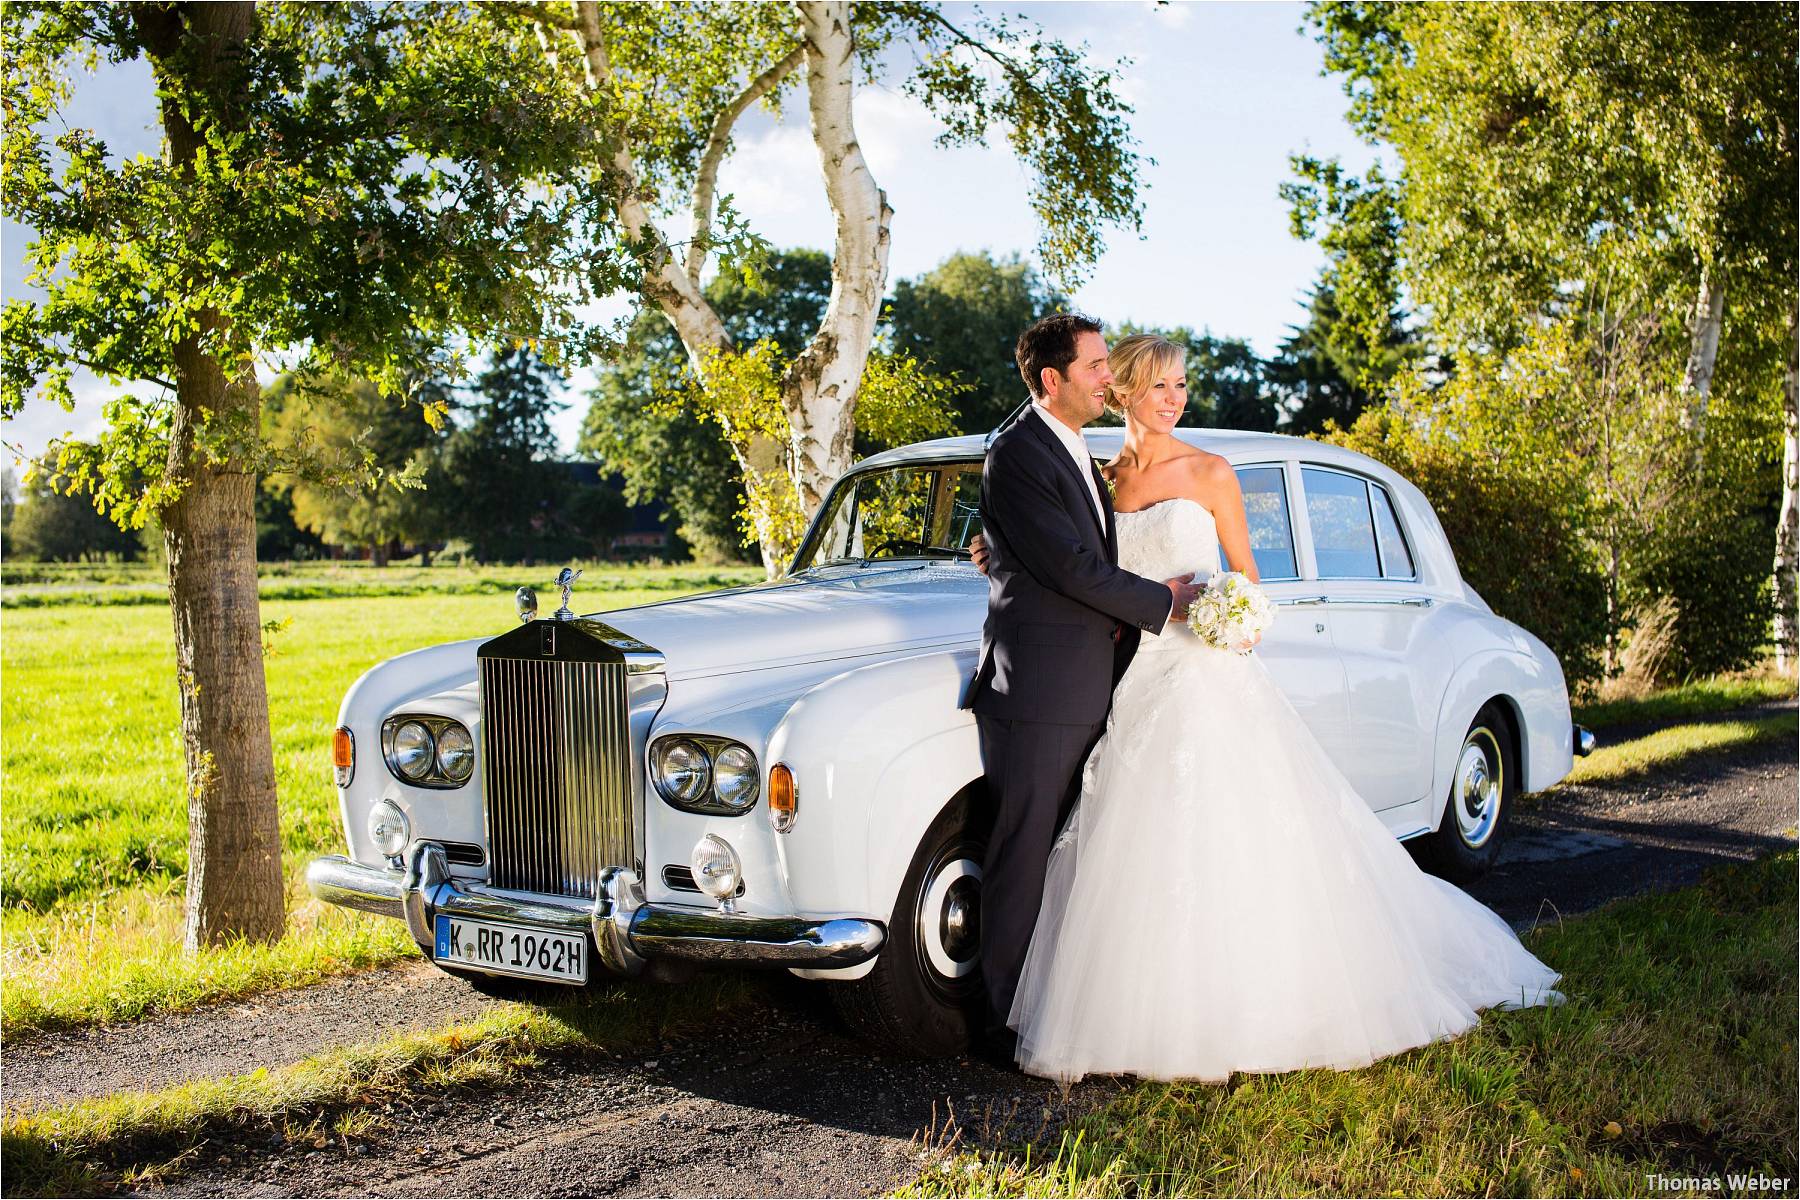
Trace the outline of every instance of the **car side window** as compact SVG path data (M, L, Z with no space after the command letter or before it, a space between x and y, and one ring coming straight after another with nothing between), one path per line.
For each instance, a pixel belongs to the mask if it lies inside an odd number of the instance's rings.
M1240 468L1237 472L1245 508L1252 551L1259 575L1264 581L1289 580L1299 578L1291 518L1287 501L1284 473L1280 466L1253 466ZM1219 561L1223 567L1229 567L1221 546Z
M1391 497L1386 488L1374 483L1371 488L1378 548L1384 579L1411 579L1416 577L1416 569Z
M1319 578L1382 578L1368 485L1362 478L1330 470L1303 468L1302 474Z

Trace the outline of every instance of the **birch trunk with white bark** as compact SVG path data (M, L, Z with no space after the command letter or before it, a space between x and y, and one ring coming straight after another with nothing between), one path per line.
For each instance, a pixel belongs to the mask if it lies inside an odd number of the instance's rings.
M887 277L892 213L857 141L853 120L856 50L850 23L850 5L842 0L805 0L797 5L805 43L810 124L835 225L831 294L820 328L783 377L783 400L792 430L793 481L806 513L817 511L831 483L851 465L857 391L871 347Z
M618 192L618 215L625 232L646 251L642 291L674 325L697 379L706 380L711 359L734 348L732 338L701 289L700 279L707 254L718 170L737 119L792 72L803 61L802 48L798 48L757 78L718 116L699 166L690 215L693 232L685 262L678 262L643 199L636 163L628 141L621 139L608 166ZM725 425L726 438L752 497L753 520L765 569L772 575L784 568L791 546L776 523L758 515L770 491L793 479L790 449L775 438ZM597 0L572 0L572 32L583 53L586 89L593 94L610 86L613 74Z
M1784 416L1782 489L1773 574L1773 592L1775 605L1774 636L1777 664L1783 670L1795 667L1800 616L1796 611L1798 584L1795 576L1800 567L1800 483L1800 311L1799 300L1790 313L1788 361L1784 379Z
M1703 270L1690 329L1690 349L1684 372L1683 391L1690 401L1686 419L1690 427L1698 432L1700 443L1704 443L1708 407L1720 336L1725 298L1725 288L1716 266L1708 266Z

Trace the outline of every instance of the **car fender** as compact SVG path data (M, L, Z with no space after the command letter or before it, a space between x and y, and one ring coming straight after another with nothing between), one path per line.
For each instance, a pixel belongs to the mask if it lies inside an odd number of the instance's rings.
M793 829L777 837L785 875L794 905L800 913L847 912L888 920L907 868L927 828L947 803L982 774L974 715L957 707L962 691L975 668L976 650L968 648L930 652L862 667L827 680L798 699L769 738L770 763L784 762L796 776L797 810Z
M1499 696L1508 706L1520 739L1520 791L1542 791L1567 775L1572 765L1572 733L1566 689L1560 666L1546 648L1543 654L1522 653L1513 649L1492 649L1479 652L1459 662L1443 696L1437 720L1433 771L1434 825L1441 818L1464 737L1475 716L1488 701Z

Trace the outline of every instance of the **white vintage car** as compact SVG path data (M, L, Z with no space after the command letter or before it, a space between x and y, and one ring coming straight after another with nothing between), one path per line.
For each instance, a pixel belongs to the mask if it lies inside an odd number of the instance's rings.
M589 981L683 960L778 967L831 983L850 1023L880 1041L929 1053L959 1048L978 983L979 889L988 806L973 719L957 702L975 667L988 587L964 549L976 531L984 439L961 436L871 456L836 483L787 575L775 581L610 612L537 619L522 588L520 624L490 639L453 643L400 656L369 670L344 697L333 751L349 853L312 862L307 881L323 900L402 918L428 958L489 987L505 980ZM1259 571L1280 615L1257 652L1313 732L1383 821L1441 874L1468 879L1492 862L1513 796L1556 783L1592 737L1572 724L1563 674L1553 653L1534 635L1497 615L1465 584L1426 497L1387 467L1342 448L1287 436L1180 429L1182 439L1228 457L1241 478ZM1089 447L1103 462L1117 451L1121 432L1090 430Z

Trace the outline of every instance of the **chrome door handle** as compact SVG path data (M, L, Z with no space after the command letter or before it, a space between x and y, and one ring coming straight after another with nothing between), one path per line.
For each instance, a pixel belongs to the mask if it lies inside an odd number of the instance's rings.
M1326 597L1317 602L1332 605L1357 606L1398 606L1424 608L1434 607L1435 601L1432 597Z
M1275 601L1278 606L1314 606L1329 603L1329 598L1325 596L1307 596L1303 597L1282 598Z

